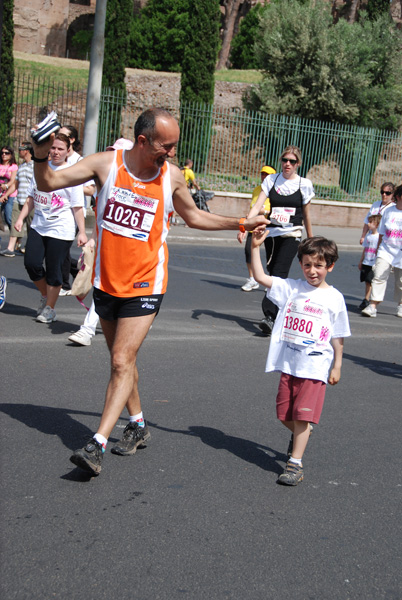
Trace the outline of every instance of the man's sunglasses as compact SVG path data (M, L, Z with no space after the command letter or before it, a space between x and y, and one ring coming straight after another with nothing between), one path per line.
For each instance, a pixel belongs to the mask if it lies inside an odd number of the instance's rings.
M392 195L392 192L390 191L381 191L381 195L385 195L388 196Z

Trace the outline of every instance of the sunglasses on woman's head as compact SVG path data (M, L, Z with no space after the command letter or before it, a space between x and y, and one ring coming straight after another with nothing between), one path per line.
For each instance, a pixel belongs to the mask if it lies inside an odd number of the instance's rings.
M288 162L293 166L297 164L297 159L291 159L283 157L282 156L281 160L284 164Z
M385 195L389 196L393 194L392 193L391 191L381 191L381 195Z

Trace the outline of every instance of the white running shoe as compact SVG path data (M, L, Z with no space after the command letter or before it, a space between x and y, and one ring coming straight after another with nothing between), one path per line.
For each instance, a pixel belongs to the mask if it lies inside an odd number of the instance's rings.
M57 319L56 313L54 309L47 305L39 315L37 316L36 321L44 323L50 323L56 321Z
M61 288L59 294L60 297L69 296L71 296L71 289L68 290Z
M376 308L369 304L366 308L361 311L361 314L366 317L371 317L373 318L377 316L377 312Z
M46 306L47 302L47 297L45 296L41 296L40 303L37 310L37 315L35 316L39 316L42 312Z
M402 319L402 304L399 304L397 310L396 315L397 317L401 317Z
M253 277L250 277L246 282L241 288L244 291L249 292L253 290L255 290L259 288L259 284L257 283Z
M76 332L72 334L68 337L68 340L76 344L83 346L90 346L91 344L91 336L80 329Z

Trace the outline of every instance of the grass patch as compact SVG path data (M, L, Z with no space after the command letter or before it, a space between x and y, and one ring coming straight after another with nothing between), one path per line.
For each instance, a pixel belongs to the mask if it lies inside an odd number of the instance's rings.
M63 83L70 82L74 84L74 87L87 87L88 81L88 69L79 69L57 66L39 62L27 61L19 59L15 59L14 62L16 72L28 76L46 78L50 79L55 83Z
M215 72L215 81L232 82L244 83L251 84L259 84L262 80L262 75L259 71L255 70L236 70L220 70Z

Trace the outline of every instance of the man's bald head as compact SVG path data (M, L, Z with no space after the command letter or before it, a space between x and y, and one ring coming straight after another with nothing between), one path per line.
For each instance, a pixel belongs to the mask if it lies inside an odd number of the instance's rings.
M157 121L158 119L162 119L170 121L172 120L176 121L169 111L161 108L154 108L144 111L138 118L134 127L134 134L135 142L138 142L138 137L141 135L145 136L151 143L154 140L156 131Z

